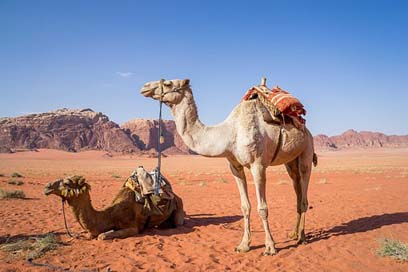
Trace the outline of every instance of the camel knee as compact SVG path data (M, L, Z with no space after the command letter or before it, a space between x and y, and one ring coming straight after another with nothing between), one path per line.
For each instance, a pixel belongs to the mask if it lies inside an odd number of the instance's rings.
M302 164L304 165L300 165L300 175L304 177L308 175L311 171L311 165L306 165Z
M306 199L307 200L302 200L301 205L301 212L306 212L308 208L308 200Z
M262 220L267 220L268 216L268 208L266 207L260 207L262 208L258 208L258 213L259 215Z
M250 205L244 204L242 206L241 204L241 209L243 214L245 218L249 218L251 208Z

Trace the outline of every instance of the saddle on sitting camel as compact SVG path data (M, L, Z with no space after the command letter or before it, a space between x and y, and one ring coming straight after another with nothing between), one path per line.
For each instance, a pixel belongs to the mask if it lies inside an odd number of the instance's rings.
M171 211L175 209L175 203L174 199L175 197L170 184L168 180L163 176L161 178L160 190L158 195L154 195L155 172L148 173L142 166L139 166L127 179L124 185L135 193L135 197L137 202L144 204L144 208L143 210L144 214L149 216L154 215L160 215L171 214Z
M264 114L264 120L269 123L271 122L276 123L285 123L290 120L296 128L303 130L305 125L306 120L301 115L306 115L306 111L302 103L295 97L288 92L282 89L277 86L270 90L266 85L266 78L262 78L262 83L258 86L254 86L248 90L244 96L243 95L242 101L257 99L263 104L268 111L268 113Z

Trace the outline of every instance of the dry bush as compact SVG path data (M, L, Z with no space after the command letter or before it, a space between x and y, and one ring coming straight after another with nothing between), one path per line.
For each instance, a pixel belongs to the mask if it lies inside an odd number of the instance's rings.
M17 172L15 172L11 174L11 177L14 178L20 178L25 177L23 175Z
M399 260L404 261L408 261L408 244L404 244L403 242L396 240L385 238L379 240L380 246L379 250L377 252L378 255L382 256L386 256Z
M16 190L8 191L1 189L0 190L0 199L21 198L19 199L22 199L26 197L24 192L21 190Z
M290 183L286 180L284 179L279 179L277 183L279 185L286 185Z
M228 181L224 178L220 178L216 180L218 183L228 183Z
M327 178L323 178L321 179L316 183L321 184L328 184L328 182Z
M56 236L51 233L39 236L35 236L24 238L14 241L7 242L0 246L0 250L7 252L13 257L17 257L17 258L26 256L26 260L31 260L36 259L43 256L47 252L53 250L57 248L61 245Z
M203 187L207 185L205 181L201 181L199 184L199 186Z
M112 174L112 178L116 178L119 179L122 177L120 175L116 174Z
M17 180L13 179L7 182L7 183L11 185L15 185L19 186L24 184L24 182L20 180Z

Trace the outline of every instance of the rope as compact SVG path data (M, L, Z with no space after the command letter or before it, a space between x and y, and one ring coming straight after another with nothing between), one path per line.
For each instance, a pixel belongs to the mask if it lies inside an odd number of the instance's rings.
M65 212L64 206L64 202L65 202L63 198L62 200L62 210L64 221L65 228L67 232L67 233L70 237L75 238L71 233L69 230L67 223Z
M159 111L158 130L158 140L157 144L158 156L158 164L156 173L154 193L157 195L159 194L161 182L161 139L162 135L161 134L162 112L162 108L163 100L162 102L163 94L163 87L164 79L160 79L160 92L161 90L159 105Z
M281 147L282 137L282 132L283 128L281 124L279 131L278 142L275 150L270 164L272 164L275 160L278 154Z

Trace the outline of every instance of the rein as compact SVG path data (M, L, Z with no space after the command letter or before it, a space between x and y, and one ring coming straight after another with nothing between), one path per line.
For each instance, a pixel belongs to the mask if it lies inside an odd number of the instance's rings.
M283 129L282 124L279 129L279 131L278 142L275 150L270 164L272 164L275 160L278 154L281 147L282 141L282 131Z
M161 128L162 118L162 114L163 94L163 89L164 79L160 79L160 93L159 110L158 131L158 141L157 145L158 155L158 162L157 171L155 171L155 179L154 194L157 195L159 194L161 182L161 144L164 143L164 138L162 134Z
M69 230L67 223L65 212L64 204L65 200L63 198L62 201L62 210L64 222L65 228L68 235L73 238L78 238L73 235L72 234Z
M162 110L163 98L165 94L173 93L178 92L184 88L186 86L173 88L172 90L165 93L164 92L164 79L161 79L159 83L160 92L159 109L158 130L158 140L157 144L158 158L158 164L154 174L155 177L154 192L155 195L158 195L161 187L162 182L161 169L161 157L162 153L161 150L161 146L164 142L164 138L161 127L162 121Z

